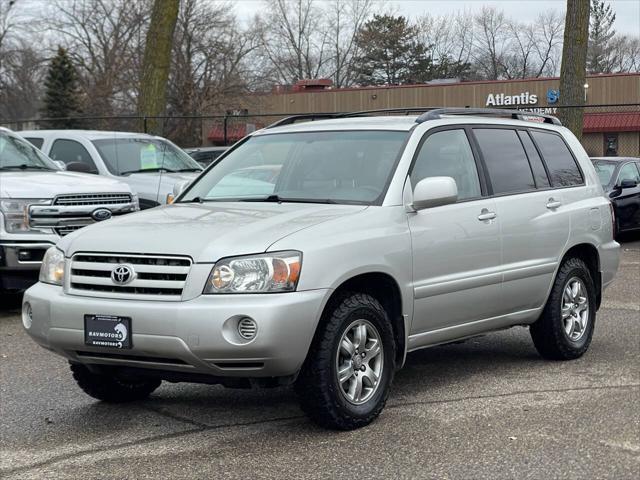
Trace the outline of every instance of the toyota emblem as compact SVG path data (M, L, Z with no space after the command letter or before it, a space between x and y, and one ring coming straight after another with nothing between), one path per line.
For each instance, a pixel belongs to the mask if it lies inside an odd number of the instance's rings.
M129 283L134 280L136 276L135 272L131 266L129 265L120 264L113 269L111 273L111 278L114 283L118 285L125 285Z
M99 208L95 210L91 213L91 217L96 221L103 221L108 219L111 218L112 214L111 210L110 210L106 208Z

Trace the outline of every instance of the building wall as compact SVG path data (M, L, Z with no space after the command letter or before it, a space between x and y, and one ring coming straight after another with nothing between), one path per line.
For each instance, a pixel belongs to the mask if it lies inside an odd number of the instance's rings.
M558 89L559 78L508 81L474 82L441 85L423 85L392 87L372 87L352 89L341 89L312 92L285 93L265 95L254 98L252 109L266 113L296 113L352 111L389 108L434 106L438 107L455 106L486 107L487 95L501 93L508 95L517 95L524 92L537 95L539 101L529 107L553 108L553 104L547 103L547 93L549 89ZM620 75L588 76L587 105L627 103L640 103L640 74L624 74Z
M618 135L618 156L627 156L640 157L640 132L620 132ZM605 133L588 133L583 135L582 144L589 156L601 156L605 155Z

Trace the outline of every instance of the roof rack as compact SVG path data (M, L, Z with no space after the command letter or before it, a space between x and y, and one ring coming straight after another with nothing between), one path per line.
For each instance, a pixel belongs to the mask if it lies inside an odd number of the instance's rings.
M519 110L507 109L475 108L450 107L448 108L439 108L430 110L422 114L416 119L416 123L422 123L426 121L440 119L442 115L464 115L483 116L506 117L519 120L526 120L526 117L538 117L543 119L543 123L548 123L556 125L562 125L559 119L553 116L549 115Z
M312 121L322 119L326 119L337 118L344 114L341 113L314 113L310 114L300 114L288 116L269 125L264 128L268 129L280 126L289 125L301 121L309 120Z
M299 121L308 121L363 116L376 113L392 113L396 112L408 115L411 113L422 113L429 110L437 108L438 107L401 107L399 108L391 108L368 110L349 112L321 113L299 114L289 116L275 122L267 126L267 129L296 123Z

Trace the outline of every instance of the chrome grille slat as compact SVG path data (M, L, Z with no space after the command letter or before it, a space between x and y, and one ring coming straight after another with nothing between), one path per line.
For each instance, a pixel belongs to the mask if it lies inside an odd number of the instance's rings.
M53 205L76 206L101 205L126 204L132 202L131 195L122 193L114 193L112 194L69 194L59 195L53 200Z
M164 300L180 300L191 265L191 259L184 257L152 255L105 253L77 253L72 258L70 266L69 287L71 293L112 298L129 298L160 297ZM122 264L130 265L135 271L135 278L124 286L114 282L111 277L111 273L117 266Z

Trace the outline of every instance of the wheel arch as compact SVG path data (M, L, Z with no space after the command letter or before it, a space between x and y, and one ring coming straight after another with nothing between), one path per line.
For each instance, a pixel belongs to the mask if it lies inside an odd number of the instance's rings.
M345 280L335 288L324 306L319 326L324 320L328 311L346 294L355 292L368 294L378 300L387 313L391 322L396 346L396 368L400 368L404 362L406 354L406 332L405 317L403 313L403 305L402 294L399 284L390 274L378 271L357 274Z
M600 256L597 247L590 243L583 243L576 244L567 249L558 265L558 269L554 275L554 282L557 275L557 271L564 262L570 258L580 258L587 266L593 279L596 290L596 308L599 309L602 299L602 281L600 267Z

